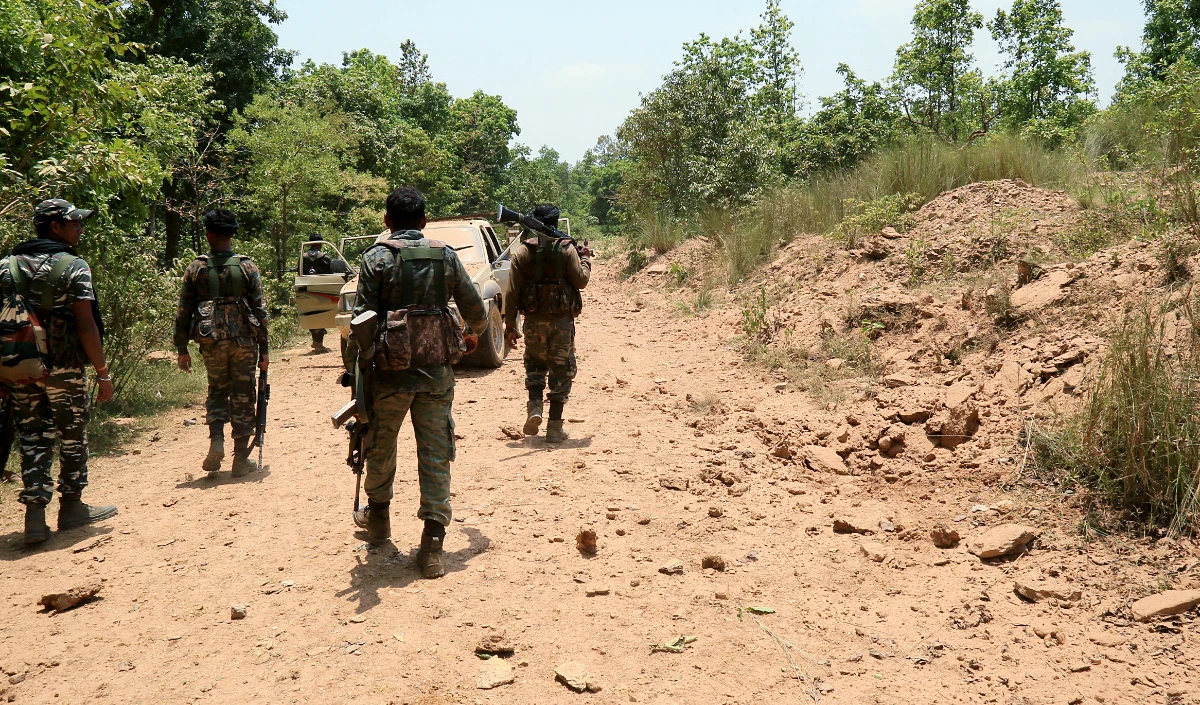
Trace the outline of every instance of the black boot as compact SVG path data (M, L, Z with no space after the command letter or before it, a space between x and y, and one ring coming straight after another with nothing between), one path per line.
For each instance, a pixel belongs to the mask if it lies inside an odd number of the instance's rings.
M221 468L225 456L224 443L224 423L214 423L209 425L210 431L210 447L207 455L201 467L205 472L212 473L218 472Z
M417 562L424 578L429 579L436 579L444 576L446 572L443 560L443 548L445 533L445 528L439 524L426 519L426 527L422 535L420 548L417 557Z
M118 514L118 508L112 505L102 506L90 506L82 502L80 494L63 494L60 499L60 510L58 516L58 529L63 530L80 527L110 518Z
M49 539L50 531L45 518L45 505L26 504L26 510L24 536L24 545L32 545L42 543Z
M380 541L390 538L390 518L389 513L390 503L384 503L368 502L368 506L356 510L353 515L355 524L366 531L371 538Z
M235 438L234 460L232 470L232 476L236 478L244 477L258 469L257 463L250 458L252 449L250 445L251 441L251 437L245 437L241 438Z

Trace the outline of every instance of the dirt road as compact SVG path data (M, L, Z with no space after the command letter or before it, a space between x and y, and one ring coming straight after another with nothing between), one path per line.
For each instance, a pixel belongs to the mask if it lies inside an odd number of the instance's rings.
M6 496L0 533L0 696L21 703L644 703L1085 702L1165 702L1171 689L1188 691L1194 625L1163 633L1099 617L1113 596L1101 590L1111 556L1098 547L1085 559L1072 538L1046 525L1039 550L1015 564L986 565L961 548L940 552L927 538L935 522L959 527L965 536L1003 518L993 509L969 518L972 504L994 505L1006 497L949 476L892 478L821 473L771 454L782 431L830 421L837 409L813 410L803 394L784 389L741 362L716 331L673 315L661 295L602 278L588 293L589 306L579 325L580 373L568 414L573 440L552 450L539 439L509 440L498 427L520 425L525 400L518 358L494 372L461 374L456 399L455 519L447 539L449 574L440 581L421 581L412 559L419 533L411 429L403 434L391 543L372 548L356 535L349 517L354 480L343 464L345 434L329 427L328 414L344 400L336 355L286 354L275 364L273 410L264 469L243 480L204 478L198 467L206 445L206 427L183 423L203 413L197 407L169 415L139 453L95 460L89 500L120 504L120 517L100 526L58 534L43 548L29 552L20 546L20 514ZM1027 603L1013 594L1012 574L1036 568L1066 570L1085 590L1079 603ZM94 580L104 581L99 599L62 614L38 611L38 598ZM555 680L556 666L582 663L600 692L576 695ZM473 654L479 639L502 631L516 650L500 667ZM876 534L869 539L832 532L834 517L856 516ZM599 532L599 555L583 558L574 544L581 527ZM478 689L481 670L491 668L515 681L490 690ZM650 651L680 636L697 637L679 653ZM725 570L702 569L704 556L720 556ZM1016 497L1016 513L1026 513L1036 500ZM247 617L231 621L231 605L245 605ZM1062 642L1033 633L1047 628Z

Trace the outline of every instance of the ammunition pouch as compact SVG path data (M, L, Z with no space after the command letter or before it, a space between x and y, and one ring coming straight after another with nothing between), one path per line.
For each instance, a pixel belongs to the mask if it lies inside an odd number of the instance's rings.
M241 269L241 256L217 257L205 254L200 258L207 261L208 292L211 298L198 302L194 337L197 341L204 339L217 341L235 338L254 338L253 329L263 325L251 312L243 297L245 285L245 272ZM223 266L229 266L229 276L226 280L223 293L218 269Z

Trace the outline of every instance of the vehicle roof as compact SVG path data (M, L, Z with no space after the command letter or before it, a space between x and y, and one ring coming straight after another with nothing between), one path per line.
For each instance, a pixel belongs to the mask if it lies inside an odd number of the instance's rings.
M448 227L461 227L465 225L474 226L486 226L491 227L492 225L488 220L482 219L456 219L452 220L440 220L428 222L425 229L434 229Z

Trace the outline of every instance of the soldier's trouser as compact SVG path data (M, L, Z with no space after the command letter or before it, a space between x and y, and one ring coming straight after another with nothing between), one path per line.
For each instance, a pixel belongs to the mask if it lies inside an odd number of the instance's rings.
M62 494L79 494L88 484L87 463L88 459L87 426L90 419L90 399L84 370L77 368L51 369L49 378L43 383L12 386L12 410L19 438L22 474L24 488L19 497L20 503L45 506L51 502L55 488L51 473L55 441L59 441L60 470L57 489Z
M232 438L241 438L253 435L256 426L255 413L256 398L255 371L257 360L257 346L240 344L234 339L215 341L201 339L200 350L205 363L208 380L208 393L206 405L206 423L210 425L217 423L232 423Z
M526 372L526 389L538 392L546 388L548 376L549 382L549 392L548 397L551 402L567 403L577 371L574 340L575 334L574 320L570 318L550 319L533 319L526 317L523 324L523 334L525 341L524 363Z
M368 498L377 503L390 502L393 496L393 485L397 464L397 435L406 415L411 411L417 449L417 464L420 493L419 519L437 521L444 526L450 523L452 516L450 503L451 463L455 458L454 422L452 417L453 387L443 393L427 393L400 391L381 382L376 385L371 447L367 457L364 488Z

